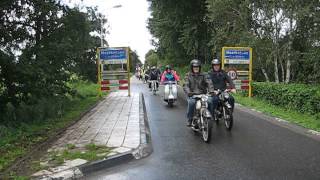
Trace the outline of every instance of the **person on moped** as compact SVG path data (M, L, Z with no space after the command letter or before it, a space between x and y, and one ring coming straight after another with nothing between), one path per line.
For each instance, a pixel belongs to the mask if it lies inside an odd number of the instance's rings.
M185 78L185 82L183 86L184 91L188 96L188 100L187 98L188 103L187 116L187 126L191 126L192 121L194 114L195 107L196 101L192 96L195 95L203 94L212 93L214 92L214 88L210 78L207 73L201 73L201 63L199 60L195 59L190 62L190 72L186 74ZM209 97L208 102L208 109L210 110L212 107L212 99L213 98Z
M144 79L145 77L145 82L147 83L149 79L149 75L151 70L149 66L147 66L145 70L145 75Z
M165 83L163 82L172 81L178 81L176 82L180 81L180 78L175 71L172 70L170 65L167 65L165 70L162 74L161 79L161 84Z
M212 70L208 72L210 78L213 84L215 90L219 90L224 91L227 89L227 83L229 83L230 92L235 93L236 93L235 85L230 77L225 71L221 69L221 63L219 59L213 59L211 63L212 69ZM213 116L214 111L218 106L219 100L218 96L213 96L212 99L212 109L210 109L210 110ZM230 95L228 101L232 108L232 111L234 108L234 102L235 102L234 98Z
M158 69L154 66L153 66L150 71L149 76L149 80L152 81L157 81L156 83L156 87L158 90L159 84L158 79L159 81L160 75L161 73L159 69ZM151 82L149 82L149 87L151 91Z

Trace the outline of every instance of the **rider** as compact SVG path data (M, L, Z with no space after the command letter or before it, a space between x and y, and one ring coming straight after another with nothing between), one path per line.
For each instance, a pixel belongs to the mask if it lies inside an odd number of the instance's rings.
M208 73L211 80L214 86L215 90L219 90L223 91L227 89L227 84L228 82L232 93L236 93L235 85L229 76L225 71L221 69L221 63L219 59L213 59L211 63L212 67L212 70ZM213 96L212 99L212 108L214 108L209 110L213 113L214 113L214 109L216 109L218 105L219 100L218 96ZM229 102L232 107L232 109L234 108L234 104L235 100L234 99L230 94L229 98Z
M150 72L150 68L148 65L145 71L145 82L148 82Z
M159 69L158 69L154 66L152 66L152 67L149 74L149 80L151 81L155 80L157 81L156 85L158 89L159 85L158 81L161 73ZM149 87L151 90L151 82L149 82Z
M179 81L180 79L180 78L174 70L173 71L170 65L167 65L164 72L162 74L161 79L161 83L164 83L166 81Z
M214 88L212 83L210 79L207 74L201 73L201 63L199 60L195 59L190 62L190 72L186 74L185 79L185 83L183 86L185 92L188 96L188 106L187 117L188 119L187 126L191 126L192 120L194 114L195 104L196 102L194 98L192 98L193 95L202 94L206 94L208 90L211 94L214 90ZM211 109L212 105L212 99L210 96L208 100L209 109Z
M142 78L142 69L139 65L138 67L138 79L141 80Z

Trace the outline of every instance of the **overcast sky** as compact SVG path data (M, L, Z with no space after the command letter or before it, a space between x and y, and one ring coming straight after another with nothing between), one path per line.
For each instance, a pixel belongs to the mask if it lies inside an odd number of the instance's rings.
M141 60L144 62L144 57L148 50L153 48L151 45L151 36L147 28L147 20L150 15L148 8L149 6L147 0L82 0L65 0L69 5L78 4L88 6L97 6L99 11L106 16L108 20L109 30L110 34L107 35L106 38L110 46L116 47L123 46L130 46L132 50L136 50ZM123 6L119 8L112 8L117 5Z

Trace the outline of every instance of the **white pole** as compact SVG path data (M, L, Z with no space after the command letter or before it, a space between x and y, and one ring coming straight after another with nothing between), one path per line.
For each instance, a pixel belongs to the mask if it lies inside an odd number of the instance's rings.
M101 33L100 37L101 43L101 47L103 47L103 26L102 15L100 20L101 22Z

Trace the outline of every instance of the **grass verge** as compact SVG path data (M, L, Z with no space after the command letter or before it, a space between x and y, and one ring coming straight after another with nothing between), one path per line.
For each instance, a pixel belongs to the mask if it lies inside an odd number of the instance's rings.
M56 151L50 152L49 157L48 163L52 166L58 166L63 164L66 160L83 159L89 161L94 161L105 157L110 153L112 148L104 146L102 146L91 143L85 146L84 149L80 149L75 147L71 145L67 146L66 149L60 151Z
M112 148L106 146L98 145L91 143L92 144L88 144L84 147L79 148L72 144L67 144L65 148L62 149L64 150L56 150L52 151L47 154L42 158L40 160L34 161L33 160L31 169L35 172L42 170L48 170L51 168L57 167L62 165L67 161L78 159L83 159L88 161L89 162L105 158L109 153L111 153Z
M2 172L10 166L17 158L22 157L26 154L37 144L45 141L59 130L69 125L75 121L81 114L83 112L96 103L100 99L97 95L97 85L92 83L84 82L77 82L79 83L72 84L73 88L78 91L78 97L70 97L66 106L63 112L59 117L55 118L46 119L33 121L26 123L17 124L14 128L10 127L0 126L0 130L4 130L0 136L0 172Z
M263 100L253 97L251 98L245 97L239 94L235 94L235 98L238 103L248 107L253 108L262 112L266 114L281 118L299 125L306 128L318 131L320 132L320 118L316 115L304 114L296 111L273 105Z

